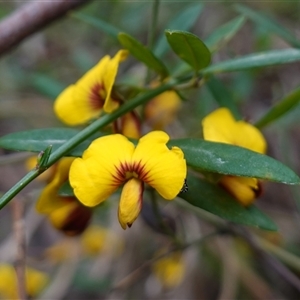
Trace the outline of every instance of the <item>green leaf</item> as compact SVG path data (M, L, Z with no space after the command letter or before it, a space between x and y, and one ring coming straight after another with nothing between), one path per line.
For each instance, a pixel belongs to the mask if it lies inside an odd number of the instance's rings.
M277 226L272 220L253 205L246 208L241 205L225 191L217 186L201 179L190 173L187 178L187 183L190 191L184 193L180 193L179 197L187 201L192 205L200 208L227 220L240 224L256 227L266 230L275 231L277 230Z
M123 32L118 34L118 38L123 47L129 50L130 53L137 59L145 64L148 68L152 69L162 76L164 78L168 76L168 71L165 65L152 53L150 49L149 49L143 45L138 41L131 36Z
M165 27L165 28L177 30L188 30L193 26L201 12L203 8L203 4L201 3L196 3L198 4L191 5L184 9L168 23ZM164 34L162 35L161 35L154 47L153 51L157 57L161 57L166 53L169 48Z
M218 73L238 71L251 69L261 67L271 66L283 64L295 62L300 60L300 50L296 49L285 49L283 50L275 50L257 53L251 54L238 58L232 59L215 64L208 67L202 70L201 73L205 75Z
M270 17L262 13L257 12L247 7L240 4L235 5L235 7L238 12L242 13L253 21L259 26L279 36L293 47L300 48L300 42L289 30L285 28Z
M235 118L235 119L240 120L241 116L235 103L234 102L233 96L228 89L224 86L222 82L213 76L212 75L206 83L207 86L209 90L215 99L221 107L226 107L231 111Z
M165 32L168 42L175 53L183 60L188 63L191 67L197 71L204 68L208 66L211 60L211 56L210 52L204 43L195 35L191 33L185 31L171 30L166 30Z
M7 149L20 151L39 152L52 145L52 153L56 150L71 138L75 136L80 131L75 129L65 128L49 128L47 129L39 129L19 132L8 134L0 138L0 147ZM98 134L91 137L87 140L79 145L68 154L71 156L81 156L83 152L96 137L102 136L105 134Z
M297 88L272 107L260 120L255 123L255 127L261 128L267 125L268 125L278 119L284 115L288 112L300 102L300 88Z
M115 39L118 39L118 33L122 31L108 23L98 18L95 18L86 14L79 12L75 12L77 13L72 13L71 16L84 22L102 31Z
M242 26L245 22L245 18L244 16L240 16L226 23L220 27L213 31L213 33L208 36L204 41L206 45L210 50L212 52L216 51L229 41L238 31Z
M200 139L179 139L177 140L173 140L168 143L168 146L176 146L182 149L183 152L188 165L197 169L208 172L212 172L227 175L231 175L247 177L253 177L268 180L280 182L287 184L300 184L300 178L289 168L278 161L266 155L260 154L244 148L226 144L207 141Z

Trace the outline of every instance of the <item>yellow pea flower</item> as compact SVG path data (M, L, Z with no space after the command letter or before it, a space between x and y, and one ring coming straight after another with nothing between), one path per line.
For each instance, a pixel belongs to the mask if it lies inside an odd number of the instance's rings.
M153 271L155 276L161 284L163 287L171 289L179 285L182 281L184 277L185 271L185 265L182 259L182 255L178 252L173 252L175 253L171 253L167 256L160 259L153 264Z
M123 135L117 134L101 137L93 141L84 153L82 158L75 159L70 169L70 183L74 190L76 197L85 205L90 206L94 206L104 201L122 185L124 184L119 205L119 209L118 213L119 221L123 229L131 226L138 216L142 206L142 199L144 184L145 182L155 189L164 198L168 200L174 199L183 187L186 176L187 168L183 153L178 147L173 147L169 149L166 144L170 138L165 132L159 131L153 131L142 137L136 146Z
M8 264L0 264L0 295L5 299L18 299L16 270L15 272L14 267ZM32 268L26 268L26 292L29 297L34 297L40 293L45 286L49 280L49 278L47 274L43 272L36 270Z
M110 113L117 108L118 108L119 104L111 95L112 90L118 70L119 65L128 55L128 50L121 50L112 58L107 55L100 60L99 63L90 70L80 79L74 84L68 87L59 95L54 104L54 110L59 119L60 119L65 123L69 125L76 125L83 124L95 118L99 117L103 109L106 113Z
M37 211L42 214L46 214L52 225L57 229L62 231L68 235L75 235L81 233L87 226L90 220L92 213L90 208L84 206L74 197L64 197L59 195L59 190L63 183L67 182L69 175L69 170L74 158L69 157L65 158L62 158L57 164L53 178L44 189L41 194L36 205Z
M147 123L155 130L162 130L174 120L176 115L180 109L181 103L180 97L173 91L167 91L157 96L146 104L144 113Z
M92 225L87 228L80 238L80 242L82 247L83 253L92 256L103 254L117 255L121 253L123 249L123 242L112 230L96 225Z
M124 135L129 138L135 139L139 139L141 136L141 122L137 115L134 111L132 111L124 115L118 120L114 121L114 126L120 127L119 128L115 128L115 133L120 133Z
M226 108L219 108L204 118L202 122L204 139L206 140L225 143L234 145L246 148L256 152L264 154L267 146L266 141L261 132L254 126L244 121L236 121L230 111ZM260 192L260 186L259 181L255 178L250 178L230 176L223 176L219 182L221 186L222 186L238 200L242 204L246 206L250 205L258 195Z

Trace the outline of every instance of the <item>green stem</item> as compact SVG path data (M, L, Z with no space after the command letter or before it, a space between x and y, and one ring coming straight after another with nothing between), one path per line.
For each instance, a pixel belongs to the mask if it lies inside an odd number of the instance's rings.
M152 48L154 43L156 30L157 28L157 24L159 8L159 0L153 0L152 15L152 16L149 28L148 42L148 46L151 50Z
M132 110L138 106L150 100L156 96L170 89L179 83L184 81L189 78L183 78L179 79L174 79L158 87L132 99L127 102L112 113L104 115L84 129L72 138L50 155L47 165L47 169L62 157L66 155L75 147L84 141L89 137L98 131L103 127L109 124L115 120L119 117ZM26 175L16 184L7 192L0 198L0 209L6 205L26 186L32 181L40 174L45 170L35 170L37 169L31 171Z
M149 48L152 49L154 44L156 30L157 28L157 23L159 8L159 0L153 0L152 13L150 24L149 23L148 43L147 43ZM148 67L146 77L146 83L148 83L151 77L151 71Z

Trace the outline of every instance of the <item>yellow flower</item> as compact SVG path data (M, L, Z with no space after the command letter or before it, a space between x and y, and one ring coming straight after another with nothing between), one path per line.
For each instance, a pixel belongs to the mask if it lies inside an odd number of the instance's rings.
M93 141L89 147L84 153L82 158L77 158L73 163L70 170L70 183L74 190L76 197L85 205L90 206L94 206L104 201L122 185L124 184L119 205L119 221L123 229L131 226L138 216L142 205L142 198L144 182L148 184L155 189L164 198L168 200L174 199L180 191L184 183L186 176L187 168L183 153L178 147L173 147L170 150L166 145L170 137L164 132L160 131L155 131L149 133L140 139L136 146L125 137L119 134L110 135L99 138Z
M42 214L46 214L54 227L68 235L75 235L81 233L87 226L90 220L92 213L90 209L84 206L74 197L65 197L59 195L59 190L64 183L68 181L68 175L71 164L75 158L63 158L58 162L54 175L52 179L42 192L36 206L37 211Z
M18 299L18 295L16 271L11 265L7 264L0 264L0 295L6 299ZM35 297L45 286L49 280L49 278L47 274L43 272L30 268L26 268L26 292L29 297Z
M110 113L118 107L119 105L118 101L111 96L112 88L114 84L118 69L119 63L126 59L128 52L125 50L121 50L112 58L107 55L99 61L99 63L90 70L79 80L74 84L66 88L58 97L55 102L54 107L55 112L59 119L69 125L76 125L83 124L95 118L99 117L103 109L106 113Z
M219 108L204 118L202 122L204 139L206 140L231 144L242 147L264 154L266 151L266 142L261 132L254 126L244 121L236 121L229 110L226 108ZM260 186L258 180L255 178L250 178L230 176L223 176L219 183L229 192L242 204L246 206L250 205L258 195L260 191Z
M153 270L154 274L159 281L162 285L163 286L167 288L173 288L179 285L182 281L184 277L185 270L185 266L182 257L181 253L175 252L174 253L170 253L168 257L164 257L155 262L153 266Z
M173 121L176 115L180 108L181 102L179 97L176 92L172 91L167 91L157 96L152 100L146 104L144 114L145 114L145 118L148 124L155 130L162 130Z
M106 228L95 225L88 227L86 231L82 235L80 240L82 247L83 253L89 255L99 255L99 253L113 254L115 255L121 253L123 246L123 241L118 237L117 237L113 231Z
M132 111L122 116L119 120L119 123L117 119L114 124L116 133L120 133L124 135L129 138L135 139L139 139L141 136L141 124L140 120L137 115L134 111Z

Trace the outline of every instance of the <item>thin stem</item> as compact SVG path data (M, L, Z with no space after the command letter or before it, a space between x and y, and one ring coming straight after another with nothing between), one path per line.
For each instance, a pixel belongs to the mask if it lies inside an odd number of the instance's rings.
M148 38L148 46L151 50L153 47L155 38L155 34L157 29L157 22L158 18L159 8L160 1L158 0L154 0L153 2L152 11L151 22L150 22Z
M195 245L199 245L203 243L209 239L216 236L220 234L218 230L207 235L193 241L180 246L178 245L172 248L158 256L155 257L149 260L144 263L139 267L129 274L118 283L114 286L112 288L110 291L111 292L118 290L126 290L138 280L142 277L143 273L157 261L170 254L177 251L182 251L190 247Z
M25 240L24 221L23 214L24 208L22 202L16 201L13 206L14 233L17 247L17 253L15 265L17 281L17 285L18 295L20 300L26 300L26 288L25 265L25 259L26 255L25 250Z
M157 26L158 15L159 9L159 0L153 0L152 13L152 14L149 26L148 37L148 46L151 50L153 48ZM148 67L146 77L146 83L148 83L150 79L151 75L151 71Z
M85 128L80 132L52 153L48 161L47 169L62 157L68 154L71 150L84 141L89 137L101 129L115 120L119 117L132 110L138 106L150 100L161 93L170 89L179 83L189 79L185 77L180 79L174 79L156 88L134 98L128 101L122 105L115 111L113 113L104 115L100 118ZM16 184L7 192L0 198L0 209L4 207L11 200L25 187L32 181L40 174L45 170L40 170L34 169L26 175Z

